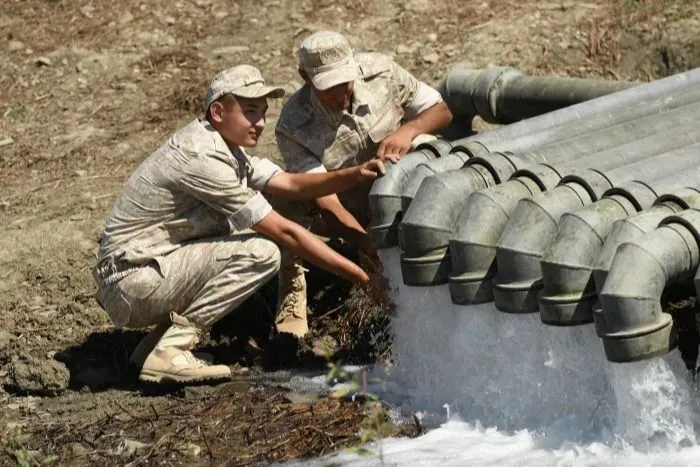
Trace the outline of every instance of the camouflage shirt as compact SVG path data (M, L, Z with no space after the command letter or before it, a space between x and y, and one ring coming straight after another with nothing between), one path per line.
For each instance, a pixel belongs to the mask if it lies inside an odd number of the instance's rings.
M231 151L220 135L207 120L193 121L175 134L161 147L146 159L130 177L116 201L107 219L98 254L98 260L109 256L137 264L143 264L174 251L185 242L247 230L271 212L272 208L260 192L271 178L282 170L269 160L249 156L241 149Z
M355 56L361 78L355 81L350 109L333 113L322 105L309 86L305 85L289 98L283 107L275 131L279 149L289 172L304 172L337 169L364 163L375 155L380 142L397 129L408 115L407 111L422 86L426 86L387 56L376 53L360 53Z

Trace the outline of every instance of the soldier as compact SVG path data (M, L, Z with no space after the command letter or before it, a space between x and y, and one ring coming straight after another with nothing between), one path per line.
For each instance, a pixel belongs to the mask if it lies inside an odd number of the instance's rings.
M311 199L324 196L374 178L383 172L384 166L376 161L334 173L288 174L269 160L249 156L243 148L255 146L264 127L268 97L277 98L285 94L281 88L266 86L260 72L252 66L241 65L223 71L216 76L209 87L204 104L205 118L197 118L176 133L137 168L120 193L106 221L93 274L98 287L97 299L117 327L139 328L157 325L138 346L130 360L141 366L140 380L152 382L188 382L228 378L231 373L227 365L210 365L190 352L199 341L201 333L234 309L279 271L280 255L276 242L317 265L354 283L367 284L368 276L360 267L333 251L307 230L281 216L273 210L261 192L294 199Z
M275 130L278 146L288 171L298 173L324 173L361 164L373 158L396 161L422 140L446 127L452 121L452 114L437 91L413 76L387 56L376 53L354 54L348 41L339 33L322 30L307 37L299 47L299 72L305 83L284 105ZM360 249L369 265L378 264L375 246L364 228L369 222L368 192L371 184L367 183L342 193L316 198L313 206L297 203L280 207L288 217L324 236L337 235ZM278 332L287 332L302 338L308 331L306 312L306 281L300 259L291 252L283 248L276 327Z

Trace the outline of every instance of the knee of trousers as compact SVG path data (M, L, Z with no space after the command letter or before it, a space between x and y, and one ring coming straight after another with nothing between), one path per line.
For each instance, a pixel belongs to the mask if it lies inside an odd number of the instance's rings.
M278 272L281 266L282 256L280 249L274 242L264 238L257 238L251 241L251 254L255 257L257 266L263 268L273 274Z

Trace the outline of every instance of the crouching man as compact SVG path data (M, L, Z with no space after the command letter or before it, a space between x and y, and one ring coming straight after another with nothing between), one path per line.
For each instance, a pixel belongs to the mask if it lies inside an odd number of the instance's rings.
M255 146L265 126L267 98L281 98L285 92L280 88L267 86L258 70L252 66L241 65L220 72L211 82L204 104L205 118L196 119L177 132L162 146L142 162L126 183L106 221L93 274L98 287L97 299L117 327L140 328L157 325L137 347L130 360L141 367L141 381L185 383L228 378L231 373L227 365L212 365L191 353L203 332L236 308L267 281L276 275L280 266L279 244L318 266L356 284L368 284L368 276L359 266L341 256L304 228L286 219L273 210L261 193L268 193L279 197L303 200L326 196L374 179L385 171L381 161L372 161L360 166L327 173L292 174L284 172L271 161L247 155L243 148Z

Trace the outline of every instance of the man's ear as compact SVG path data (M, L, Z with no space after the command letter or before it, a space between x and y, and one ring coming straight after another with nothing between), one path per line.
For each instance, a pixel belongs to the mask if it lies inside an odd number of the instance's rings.
M215 101L210 105L209 112L212 122L221 123L222 119L222 115L224 110L224 104L220 101Z

